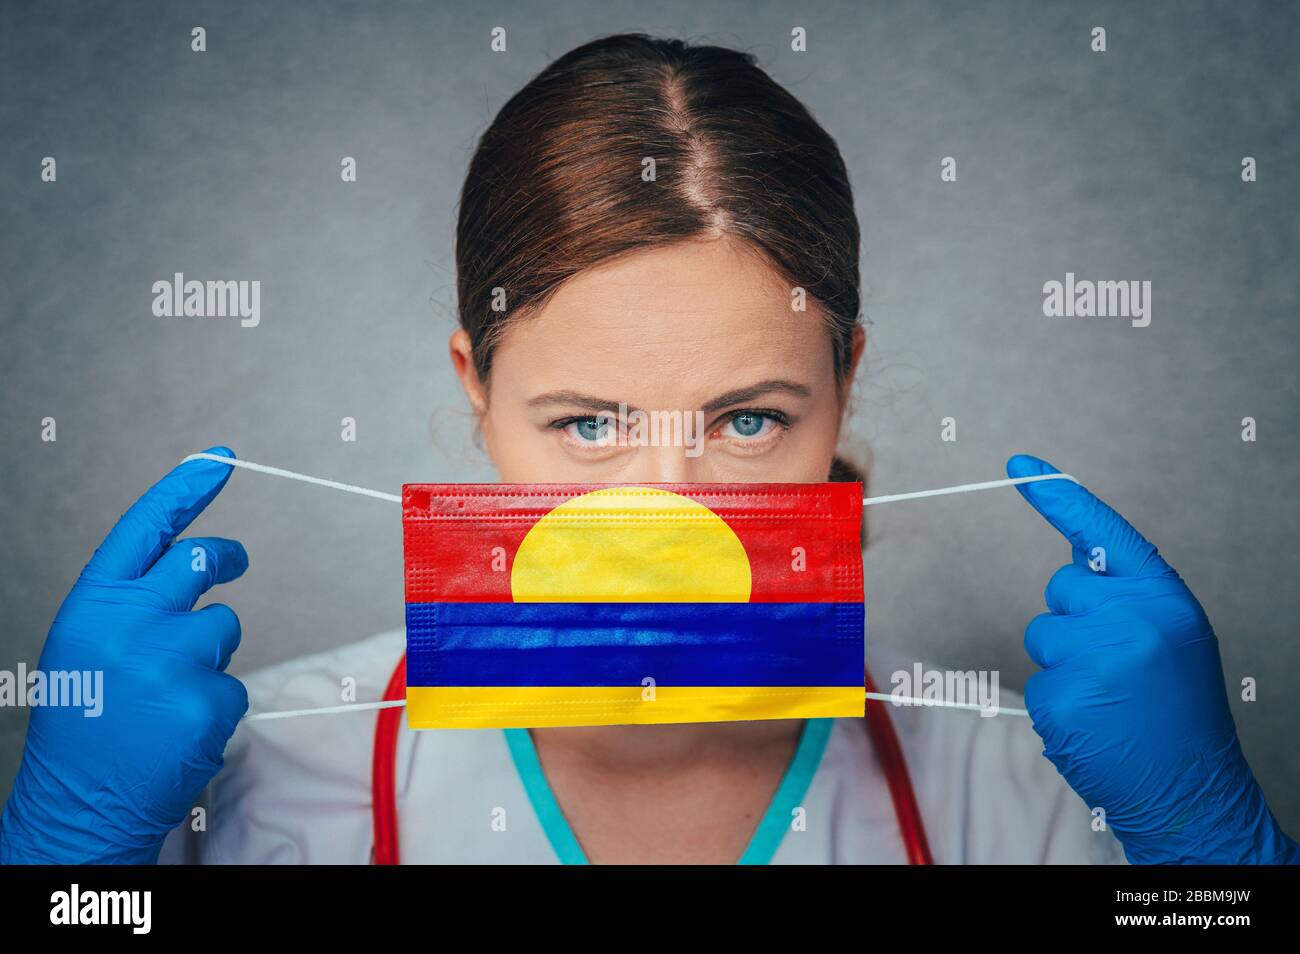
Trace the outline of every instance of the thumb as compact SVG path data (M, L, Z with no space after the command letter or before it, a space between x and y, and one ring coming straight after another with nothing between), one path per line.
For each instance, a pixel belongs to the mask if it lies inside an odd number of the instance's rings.
M1081 485L1067 480L1052 480L1017 485L1017 490L1047 521L1069 540L1082 563L1092 559L1095 548L1104 550L1105 575L1125 577L1161 574L1171 569L1159 554L1156 547L1143 537L1127 520ZM1007 463L1007 473L1011 478L1061 473L1049 463L1029 455L1015 455Z

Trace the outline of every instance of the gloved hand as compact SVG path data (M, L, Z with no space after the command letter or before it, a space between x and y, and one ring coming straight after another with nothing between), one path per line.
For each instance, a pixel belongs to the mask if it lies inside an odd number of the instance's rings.
M102 671L102 711L98 717L86 717L84 708L37 706L32 709L23 760L0 824L0 863L156 863L165 835L184 821L205 785L222 768L224 748L248 706L244 685L223 672L240 641L239 620L229 607L214 604L193 612L194 603L210 586L238 578L249 564L242 544L222 538L175 539L221 490L234 468L217 462L195 461L179 465L148 491L123 516L91 558L56 615L38 664L41 671ZM231 450L218 446L207 452L233 457Z
M1104 808L1106 823L1122 843L1130 863L1300 863L1300 847L1277 826L1240 747L1225 688L1217 638L1199 602L1154 547L1121 516L1081 486L1063 479L1018 485L1017 489L1073 546L1073 562L1057 571L1046 588L1047 613L1032 619L1025 634L1025 650L1041 669L1026 684L1025 702L1048 759L1091 808ZM1059 472L1044 461L1021 455L1007 462L1012 478Z

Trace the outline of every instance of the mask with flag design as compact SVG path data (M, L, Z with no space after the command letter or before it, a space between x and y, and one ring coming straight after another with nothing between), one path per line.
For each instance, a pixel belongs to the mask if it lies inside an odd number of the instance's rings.
M414 484L403 486L408 722L412 728L487 728L706 722L864 716L864 609L860 537L863 486L857 483L810 484L486 485Z

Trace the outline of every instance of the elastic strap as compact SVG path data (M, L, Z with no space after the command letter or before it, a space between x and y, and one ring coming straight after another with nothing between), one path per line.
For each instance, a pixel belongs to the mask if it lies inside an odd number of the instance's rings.
M205 460L218 462L259 473L267 474L395 503L402 504L401 496L358 486L325 479L252 462L208 453L199 453L186 456L181 463L197 460ZM1055 473L973 483L934 489L864 498L863 507L886 503L995 489L1042 481L1063 479L1079 483L1071 474Z

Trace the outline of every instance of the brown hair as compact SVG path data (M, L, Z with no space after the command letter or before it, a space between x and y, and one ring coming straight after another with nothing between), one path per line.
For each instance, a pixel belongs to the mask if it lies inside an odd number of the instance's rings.
M760 252L791 285L802 287L822 312L832 336L838 385L847 387L854 330L860 320L859 230L846 169L835 142L794 97L759 68L751 55L716 46L692 46L682 41L625 33L592 41L558 58L508 101L482 135L469 167L461 196L456 241L459 321L471 339L475 368L486 386L496 342L509 321L540 308L567 278L623 253L698 238L733 235ZM837 457L830 479L862 479ZM507 311L492 310L494 289L505 289ZM654 159L655 181L642 180L642 161Z

